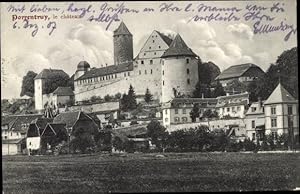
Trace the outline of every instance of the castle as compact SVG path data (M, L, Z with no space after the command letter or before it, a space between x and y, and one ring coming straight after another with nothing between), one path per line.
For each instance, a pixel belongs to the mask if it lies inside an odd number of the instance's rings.
M173 40L159 32L155 30L150 35L142 48L135 58L133 58L133 36L122 21L119 26L113 33L114 59L114 64L105 67L97 68L91 68L87 61L82 61L78 64L77 69L74 75L74 94L75 102L78 102L90 99L93 96L100 96L103 98L106 94L113 95L119 93L126 93L131 84L134 88L136 95L144 95L148 87L155 100L162 103L167 102L174 98L175 92L182 94L190 95L199 79L198 74L198 57L186 44L178 33ZM43 109L44 103L42 91L43 83L43 79L35 79L35 101L37 110Z

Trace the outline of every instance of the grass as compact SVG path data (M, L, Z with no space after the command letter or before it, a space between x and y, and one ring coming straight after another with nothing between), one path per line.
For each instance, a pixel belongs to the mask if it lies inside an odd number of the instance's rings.
M80 193L103 192L176 192L211 191L227 191L290 190L300 186L300 170L299 165L300 153L263 153L259 154L249 153L169 153L162 157L156 157L156 154L126 154L125 157L121 155L73 155L55 156L5 156L2 158L3 178L3 193L66 193L73 192Z

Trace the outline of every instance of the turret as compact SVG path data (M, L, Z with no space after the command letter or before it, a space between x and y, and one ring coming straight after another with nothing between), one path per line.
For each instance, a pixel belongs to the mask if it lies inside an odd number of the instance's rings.
M84 61L82 61L77 65L77 69L75 73L74 80L78 79L80 77L86 72L90 70L90 66L88 62Z
M175 38L172 42L169 48L165 52L162 56L163 60L162 69L163 74L162 77L162 103L167 102L171 100L178 95L192 95L192 93L195 88L195 86L199 79L198 72L198 62L197 55L188 47L179 34L177 34Z
M133 42L132 35L126 26L122 21L118 28L114 31L113 39L114 45L114 64L116 65L128 62L133 61Z

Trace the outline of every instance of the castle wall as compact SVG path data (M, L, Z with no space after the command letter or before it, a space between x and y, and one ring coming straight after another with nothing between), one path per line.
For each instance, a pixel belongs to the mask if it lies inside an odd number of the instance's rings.
M173 88L175 88L177 92L177 93L191 95L199 79L198 74L198 66L197 61L195 58L187 57L170 57L172 58L167 58L163 60L162 71L162 102L167 102L174 98L174 93Z

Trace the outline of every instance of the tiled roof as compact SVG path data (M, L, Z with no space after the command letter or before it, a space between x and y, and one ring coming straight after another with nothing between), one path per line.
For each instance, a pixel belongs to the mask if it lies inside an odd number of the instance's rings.
M80 111L76 111L74 112L67 112L61 113L56 116L53 121L53 123L58 124L56 123L61 124L66 124L67 129L68 128L73 127L73 126L76 122L79 117Z
M257 68L261 70L263 72L261 69L261 68L254 64L250 63L245 63L247 64L243 64L231 66L223 71L220 75L216 77L216 80L228 79L233 78L240 77L245 73L251 68Z
M200 104L201 106L210 107L214 107L217 103L217 99L215 98L174 98L171 102L171 107L178 107L180 103L181 104L185 104L185 105L189 104L193 106L192 104Z
M55 94L58 96L74 96L74 94L71 88L72 87L59 87L52 93Z
M54 74L55 75L59 75L60 74L66 76L64 75L69 76L69 75L62 70L58 69L44 69L33 79L45 79L52 78Z
M119 26L115 31L114 29L114 36L117 35L132 35L126 26L123 21L122 21Z
M52 123L53 121L53 119L51 118L38 118L34 120L30 123L35 123L39 129L39 133L41 134L45 128L48 123Z
M279 83L275 89L265 102L264 104L268 104L283 103L295 103L297 102L293 96Z
M26 129L23 129L22 124L28 124L35 120L35 119L40 118L44 115L41 114L28 114L24 115L12 115L2 116L1 119L1 125L5 125L8 124L9 128L9 130L19 131L23 131Z
M173 40L167 36L158 31L156 31L163 40L168 46L170 46Z
M244 106L248 105L248 100L241 100L243 101L235 102L229 102L219 103L215 106L218 108L223 107L228 107L235 106L244 105Z
M94 68L88 71L83 75L76 80L81 80L91 78L108 75L111 74L119 73L127 71L132 71L133 69L133 63L131 62L127 62L129 63L125 63L117 65L111 65L106 67L98 68Z
M165 52L162 56L162 58L177 56L189 56L196 57L197 55L188 47L179 34L177 34L175 38L172 42L170 46Z
M249 98L249 93L247 92L243 93L235 94L232 95L224 96L218 96L217 99L220 100L224 100L238 98Z

